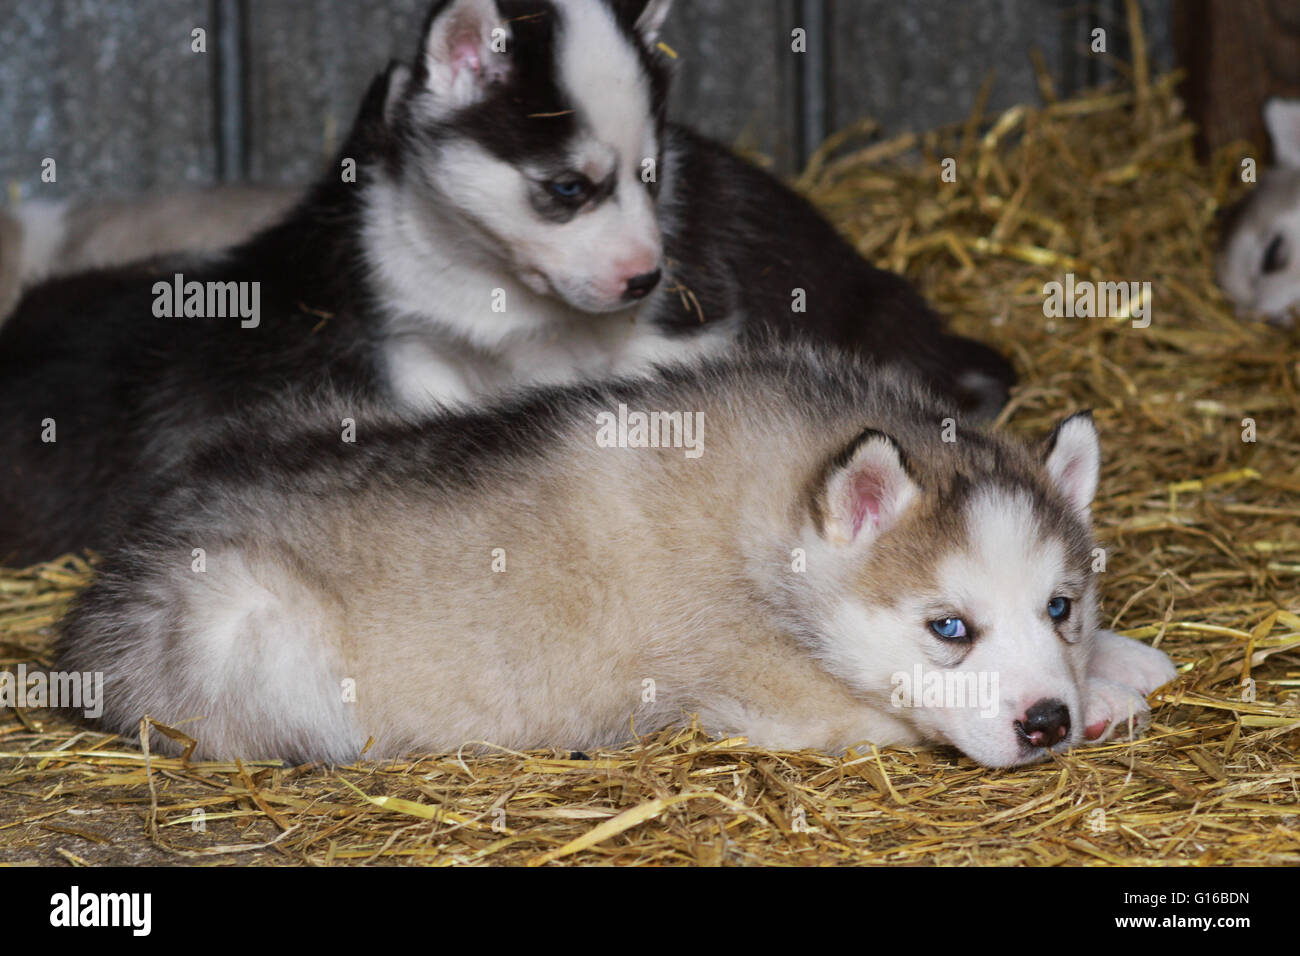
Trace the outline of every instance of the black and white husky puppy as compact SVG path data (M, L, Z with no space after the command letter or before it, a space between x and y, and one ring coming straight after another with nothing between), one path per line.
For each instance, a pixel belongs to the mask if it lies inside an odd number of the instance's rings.
M969 410L987 415L1001 405L1014 376L1006 360L985 345L945 334L938 318L903 279L869 266L800 196L722 148L664 120L668 81L656 43L669 0L440 0L429 15L413 65L394 65L372 85L336 166L283 222L219 258L179 260L92 274L34 288L0 331L0 561L33 560L110 540L123 494L176 461L213 424L266 400L342 390L412 411L476 398L513 384L562 382L644 370L665 361L722 352L758 334L810 339L910 366Z
M144 713L195 736L200 757L352 761L372 737L371 757L452 750L472 741L517 748L606 746L696 713L709 732L746 735L760 747L840 750L866 739L880 745L947 742L989 766L1010 766L1133 731L1149 716L1144 696L1175 675L1164 652L1099 628L1089 511L1099 470L1098 436L1087 414L1067 418L1044 444L1034 446L959 427L926 392L901 375L806 350L777 349L680 366L637 379L536 389L479 410L443 413L410 424L385 413L360 415L353 434L305 423L300 408L286 407L264 431L239 427L198 455L151 498L64 623L59 646L63 667L104 674L104 722L130 736Z

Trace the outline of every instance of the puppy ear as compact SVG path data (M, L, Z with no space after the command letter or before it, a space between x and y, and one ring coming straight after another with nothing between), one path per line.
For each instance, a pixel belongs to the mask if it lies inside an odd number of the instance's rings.
M635 27L643 42L646 46L652 48L658 43L663 25L671 10L673 0L649 0L635 22Z
M1278 98L1272 98L1264 105L1263 118L1271 140L1275 159L1278 165L1284 168L1300 168L1300 100L1290 100Z
M831 543L844 546L868 543L898 524L919 496L921 489L908 474L902 452L893 438L879 431L866 430L829 463L814 494L813 509L822 536Z
M498 11L496 0L446 0L433 10L426 25L416 70L416 82L426 90L440 109L451 111L469 106L480 100L491 85L505 79L510 70L510 30Z
M654 49L659 39L662 27L672 7L672 0L615 0L615 9L620 20L631 26L647 48Z
M1100 443L1090 410L1074 414L1059 422L1047 440L1044 456L1045 467L1054 485L1070 505L1087 518L1098 484L1100 465Z
M384 95L383 114L386 125L391 125L395 116L397 106L406 94L411 81L411 70L403 64L393 61L389 66L384 75L384 82L385 86Z

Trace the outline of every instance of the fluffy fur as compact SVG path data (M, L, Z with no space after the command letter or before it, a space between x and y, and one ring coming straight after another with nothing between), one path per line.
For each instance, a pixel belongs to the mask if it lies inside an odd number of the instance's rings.
M335 165L283 222L227 254L90 273L34 288L0 333L0 561L27 562L113 541L128 500L149 476L164 472L229 415L250 414L262 403L352 392L407 411L476 400L517 383L549 383L635 372L672 359L714 354L763 336L813 340L910 366L974 414L988 415L1002 404L1013 376L1007 361L984 345L945 334L937 317L904 280L866 264L807 203L776 180L688 130L664 122L667 76L654 42L668 6L665 0L443 0L434 6L411 65L394 65L373 83ZM260 283L261 317L255 329L228 318L155 318L152 285L177 273L194 282ZM553 189L576 182L581 201L559 198ZM806 293L807 312L792 312L795 289ZM646 160L655 160L652 181L642 179ZM355 161L357 181L341 175Z
M645 379L535 390L479 410L406 421L357 403L282 409L264 422L238 425L179 469L132 519L130 541L112 553L64 623L58 651L66 668L104 673L107 728L131 733L143 712L196 736L201 756L349 761L372 736L371 756L453 749L479 740L513 748L607 746L696 712L711 732L744 734L762 747L840 749L866 739L878 744L949 743L989 766L1013 765L1142 725L1145 694L1174 675L1164 653L1098 629L1088 509L1097 478L1098 440L1089 416L1069 418L1040 449L956 426L932 397L905 376L806 350L774 350L667 370ZM601 447L599 422L620 408L702 415L702 455L676 447ZM980 705L896 706L892 682L920 672L998 675L997 697ZM932 625L961 618L967 639L944 640ZM1049 617L1049 603L1062 596L1073 605L1063 620ZM343 441L347 419L356 423L355 442Z

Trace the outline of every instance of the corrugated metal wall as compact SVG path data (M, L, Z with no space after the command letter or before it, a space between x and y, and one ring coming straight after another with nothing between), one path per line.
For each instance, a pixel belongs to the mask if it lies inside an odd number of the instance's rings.
M224 179L298 183L312 176L343 133L370 78L391 59L412 57L425 0L0 0L0 181L28 196L95 191L115 193ZM964 118L989 70L996 70L992 109L1038 97L1028 52L1036 48L1066 91L1106 77L1108 61L1085 53L1089 30L1106 27L1109 53L1127 54L1122 0L913 0L678 0L665 39L680 54L673 113L725 141L771 157L779 170L790 172L826 133L868 115L890 130L921 129ZM1155 63L1171 65L1170 0L1142 0ZM57 161L57 183L40 183L41 162L48 157ZM807 53L793 53L791 33L798 27L807 32ZM206 54L190 51L194 29L206 30Z

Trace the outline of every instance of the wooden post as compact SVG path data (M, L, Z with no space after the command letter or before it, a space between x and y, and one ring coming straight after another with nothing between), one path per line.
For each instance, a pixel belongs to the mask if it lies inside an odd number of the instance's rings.
M1262 119L1262 105L1273 96L1300 98L1300 5L1293 0L1183 0L1175 5L1175 41L1180 63L1188 73L1182 91L1192 118L1200 127L1198 146L1204 155L1237 140L1247 140L1263 151L1269 143Z

